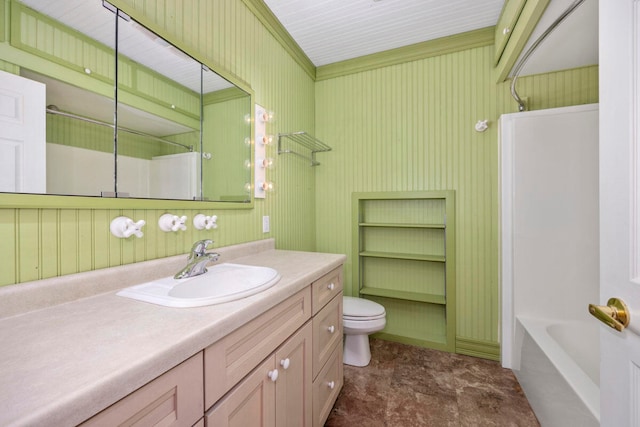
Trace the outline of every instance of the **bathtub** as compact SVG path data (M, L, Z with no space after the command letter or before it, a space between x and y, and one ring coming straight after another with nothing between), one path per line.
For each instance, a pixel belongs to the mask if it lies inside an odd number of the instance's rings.
M569 426L599 426L600 413L599 390L599 331L597 322L563 321L556 322L522 316L518 316L516 327L516 343L521 352L516 352L513 370L542 427Z

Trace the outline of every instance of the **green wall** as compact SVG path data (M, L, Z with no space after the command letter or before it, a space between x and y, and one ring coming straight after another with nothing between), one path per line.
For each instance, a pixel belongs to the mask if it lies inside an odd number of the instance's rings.
M496 85L492 67L493 48L485 42L468 49L416 58L413 48L410 62L334 75L314 83L315 73L291 47L280 43L287 37L269 27L270 17L253 15L262 8L254 0L117 0L113 3L209 62L249 83L255 95L254 101L276 113L277 122L268 124L270 134L303 130L314 134L334 149L317 155L322 165L315 168L295 156L278 156L271 146L267 155L276 159L275 169L267 172L277 189L265 199L257 199L252 210L214 210L219 217L217 230L162 233L155 224L164 210L73 209L0 209L0 285L21 282L185 253L195 239L214 238L216 247L275 236L278 248L351 254L350 193L357 191L407 191L452 189L456 191L457 218L457 350L485 356L495 354L498 344L498 166L497 121L500 114L517 110L506 84ZM519 91L533 109L598 102L597 66L519 79ZM109 221L120 214L147 220L144 239L116 239L109 234ZM475 133L474 123L487 118L491 125L486 133ZM271 234L261 233L262 215L271 215ZM346 294L353 294L350 258L346 270ZM174 214L193 216L201 211L173 209Z
M492 72L493 46L485 46L319 81L316 85L316 126L318 137L331 145L334 151L322 157L323 164L317 170L316 228L317 250L352 254L351 241L343 237L352 234L349 212L352 192L381 191L414 191L451 189L456 191L457 339L458 350L465 353L497 356L499 327L498 272L498 119L501 114L517 111L517 105L510 96L508 83L496 85ZM596 66L518 79L520 96L528 97L532 109L538 109L598 102L598 75ZM358 294L351 280L352 258L348 258L345 278L347 294ZM475 122L489 119L489 130L480 134L474 130Z

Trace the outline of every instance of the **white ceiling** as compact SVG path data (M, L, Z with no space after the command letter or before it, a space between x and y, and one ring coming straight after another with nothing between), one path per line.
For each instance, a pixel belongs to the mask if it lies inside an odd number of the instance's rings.
M264 0L267 5L315 65L320 66L477 29L496 25L505 0ZM586 0L540 47L527 63L522 75L565 69L597 63L597 0ZM573 0L551 0L539 25L532 36L532 42L560 15Z
M268 6L316 66L324 65L451 35L496 25L504 0L264 0ZM597 0L586 0L583 4L552 33L528 62L521 75L532 74L595 64L598 60L597 41ZM113 46L113 16L103 8L101 0L52 0L45 2L38 0L21 0L26 4L85 33L109 46ZM199 78L187 82L186 75L198 76L197 72L184 72L191 64L179 51L174 50L172 55L167 55L166 43L154 35L147 33L147 37L139 37L144 31L133 22L121 22L121 37L128 39L121 47L121 52L155 69L161 68L175 80L195 89L199 84ZM551 0L529 43L533 42L574 0ZM228 84L221 79L205 90L217 90ZM161 64L144 62L150 58L161 58ZM130 42L137 37L138 43ZM172 65L166 68L170 60Z

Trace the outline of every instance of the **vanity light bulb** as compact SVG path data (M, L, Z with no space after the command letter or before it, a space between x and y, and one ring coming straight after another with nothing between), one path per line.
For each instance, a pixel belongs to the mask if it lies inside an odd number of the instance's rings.
M266 113L266 120L264 121L272 123L275 121L275 115L273 111L269 111L267 112Z
M268 145L272 143L273 141L273 135L264 135L261 140L263 145Z
M274 163L274 159L272 158L266 158L262 160L262 167L266 169L269 168L269 169L273 168Z
M260 121L265 123L268 122L272 122L274 117L273 112L263 111L265 110L261 111L260 112L258 116L260 120Z
M273 191L274 187L274 185L272 182L268 181L264 182L262 182L260 186L261 189L266 192L271 191Z

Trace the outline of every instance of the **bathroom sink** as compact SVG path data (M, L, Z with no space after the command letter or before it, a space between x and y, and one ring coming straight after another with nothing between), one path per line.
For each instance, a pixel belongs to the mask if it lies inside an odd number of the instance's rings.
M281 279L279 273L272 268L228 263L223 263L208 268L207 272L198 276L182 279L176 279L169 277L126 288L117 293L117 295L170 307L197 307L224 303L247 297L263 291L276 284Z

